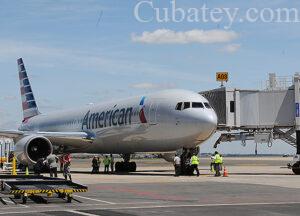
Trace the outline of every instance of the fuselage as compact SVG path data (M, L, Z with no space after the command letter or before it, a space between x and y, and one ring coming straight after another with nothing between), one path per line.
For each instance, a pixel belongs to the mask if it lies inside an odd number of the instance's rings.
M155 152L163 152L174 151L181 148L192 148L200 144L206 140L215 132L217 124L217 117L214 111L209 105L207 100L199 94L190 91L180 90L166 90L163 91L139 97L134 97L126 99L92 105L65 111L60 111L49 114L41 114L31 118L26 121L20 126L19 130L37 132L41 131L46 132L87 132L93 139L93 143L88 143L84 142L68 149L69 152L106 153L116 153ZM54 140L54 145L62 145L65 143L59 143Z

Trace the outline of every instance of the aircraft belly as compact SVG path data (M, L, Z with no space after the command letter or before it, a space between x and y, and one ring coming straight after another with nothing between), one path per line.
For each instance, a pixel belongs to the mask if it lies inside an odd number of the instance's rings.
M194 147L200 143L196 140L194 135L184 136L169 125L159 124L152 125L148 124L137 124L126 127L108 128L93 132L96 134L96 138L91 146L88 148L90 152L107 153L123 153L146 152L158 152L173 151L181 148L187 145L193 146Z

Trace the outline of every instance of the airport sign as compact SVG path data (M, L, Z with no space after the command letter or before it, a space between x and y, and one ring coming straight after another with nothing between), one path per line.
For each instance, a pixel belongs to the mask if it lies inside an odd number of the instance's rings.
M217 72L216 75L216 80L218 81L222 81L220 82L226 81L227 83L228 79L228 72Z

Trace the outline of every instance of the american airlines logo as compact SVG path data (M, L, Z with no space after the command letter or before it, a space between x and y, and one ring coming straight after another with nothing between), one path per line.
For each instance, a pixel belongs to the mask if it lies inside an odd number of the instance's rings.
M91 113L89 110L86 114L83 120L82 126L82 130L87 129L94 129L107 127L121 125L119 126L124 125L131 124L131 122L133 111L132 113L133 109L134 108L130 107L129 108L125 108L106 111L94 113Z
M93 113L92 114L89 110L86 114L83 120L82 126L82 130L87 129L87 130L101 128L120 125L119 126L130 124L131 124L132 117L133 113L133 107L128 107L130 108L114 109L110 110L101 112ZM139 105L140 105L140 109L139 116L141 123L147 123L147 120L145 116L145 105L144 105L146 97L142 97L142 98Z

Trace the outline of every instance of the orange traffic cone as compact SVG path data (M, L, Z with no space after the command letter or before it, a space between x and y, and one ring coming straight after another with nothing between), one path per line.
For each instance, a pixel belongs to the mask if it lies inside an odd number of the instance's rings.
M228 177L228 173L226 167L224 167L223 177Z

